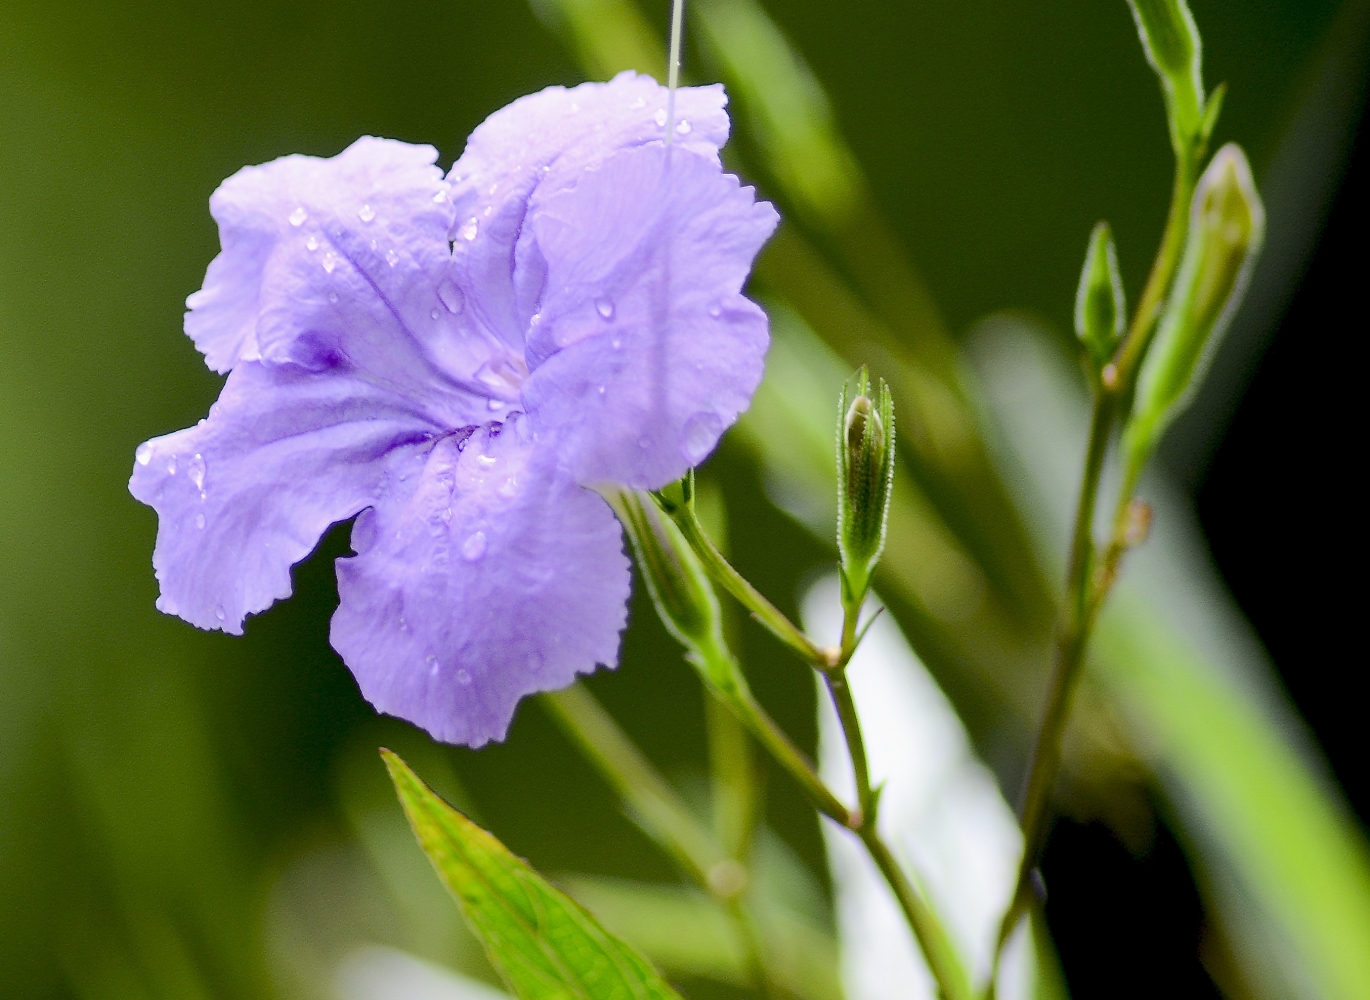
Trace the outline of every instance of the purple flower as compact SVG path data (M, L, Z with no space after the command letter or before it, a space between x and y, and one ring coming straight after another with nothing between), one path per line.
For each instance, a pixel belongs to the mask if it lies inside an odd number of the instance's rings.
M666 91L648 78L624 73L609 83L550 89L515 102L481 124L446 179L431 148L365 137L332 159L291 156L237 172L210 199L223 247L188 306L185 331L227 381L207 420L140 445L129 489L160 516L154 564L162 592L157 606L198 626L240 634L245 617L291 594L290 567L309 553L330 524L355 516L351 556L337 562L340 598L330 638L375 707L418 723L440 740L477 745L503 736L522 695L565 685L598 664L615 665L631 579L618 525L594 484L660 488L706 456L747 404L762 375L767 317L739 292L755 254L776 226L776 213L721 169L718 153L729 127L720 86L679 91L674 146L664 143Z

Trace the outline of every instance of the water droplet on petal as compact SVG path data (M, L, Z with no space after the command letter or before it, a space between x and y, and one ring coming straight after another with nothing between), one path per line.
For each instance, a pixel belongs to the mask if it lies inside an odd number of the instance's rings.
M220 604L215 610L215 616L221 622L226 620L226 609Z
M149 444L143 443L138 446L135 453L136 460L140 466L148 466L152 456L152 450Z
M435 656L431 655L426 657L426 663L429 667L430 676L436 677L438 674L440 669L440 665Z
M667 116L664 108L657 110L654 116L654 120L659 127L665 127Z
M516 477L511 476L505 482L498 491L499 495L507 499L512 498L517 494L518 488L518 483Z
M722 313L722 307L720 303L713 303L708 309L708 314L714 318L719 318Z
M615 310L615 305L608 297L598 297L595 302L595 307L597 312L603 319L608 320L614 316Z
M645 107L646 101L644 97L639 97L629 104L629 108L635 110Z
M620 349L622 345L622 341L618 338L614 338L611 342L611 346L615 349Z
M497 459L495 457L486 455L481 455L477 457L478 464L483 468L488 468L492 467L497 463Z
M456 673L456 679L459 684L464 686L469 685L472 681L471 675L464 669L459 669Z
M460 289L449 279L444 279L440 284L437 291L438 297L445 308L452 314L458 314L462 312L465 302L464 296Z
M196 513L195 522L197 529L204 529L206 523L206 519L204 513Z
M487 406L490 411L497 411L503 409L504 405L504 402L498 399L492 398L488 400Z
M202 454L196 453L192 458L188 466L188 475L197 490L203 487L206 471L206 464Z
M689 134L692 128L691 123L687 120L681 120L675 127L676 134L683 136Z
M316 251L320 245L317 237L310 235L307 239L305 244L308 250L312 251Z
M714 446L722 430L722 421L715 412L700 412L691 417L687 422L684 429L683 448L685 457L693 466L707 456Z
M604 396L606 392L606 387L602 385L598 387L597 392L600 396Z
M440 319L440 313L438 309L434 308L430 314L431 319L436 320Z
M169 457L166 466L166 470L169 475L175 475L177 471L177 459L175 455Z
M330 292L328 297L331 304L336 304L339 300L337 292Z
M439 190L433 197L433 202L438 203L446 202L447 196L445 190Z
M397 263L399 259L399 256L393 248L388 250L385 255L385 259L388 265L393 268Z
M484 555L486 548L486 537L483 532L477 531L468 537L463 544L461 551L463 558L472 562L480 560Z
M441 512L440 517L444 524L450 523L453 513L452 508L448 507Z
M293 211L288 218L291 225L295 227L301 226L307 219L307 212L301 205Z
M474 240L477 236L479 224L477 219L472 218L460 229L460 234L463 239L469 242Z
M368 223L374 220L376 214L373 208L368 204L363 204L358 211L358 216L363 222Z
M331 274L336 268L339 262L338 256L330 251L324 255L321 261L322 266L326 273Z

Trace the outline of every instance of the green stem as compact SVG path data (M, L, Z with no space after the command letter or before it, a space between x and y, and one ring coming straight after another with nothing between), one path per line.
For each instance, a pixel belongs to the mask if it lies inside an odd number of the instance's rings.
M719 693L725 704L733 710L758 741L797 782L815 808L821 813L856 834L866 846L903 909L911 929L946 1000L971 1000L972 995L967 977L940 921L895 861L891 852L876 830L864 749L849 692L844 682L839 686L854 723L849 727L844 723L849 748L853 748L853 762L860 761L857 786L865 788L863 800L869 810L851 811L835 796L818 775L815 767L759 705L743 685Z
M693 480L686 476L682 499L664 498L661 503L709 575L733 594L764 626L824 674L834 698L855 770L859 798L856 811L845 806L823 782L814 765L754 699L741 669L721 639L708 643L692 642L690 655L715 693L798 785L820 813L856 834L866 846L900 904L945 1000L972 1000L969 980L939 919L895 861L875 826L876 799L870 787L866 755L856 710L845 676L845 667L857 645L857 619L864 596L844 595L842 645L837 649L821 650L726 562L701 528L692 505Z
M1189 206L1195 183L1199 150L1187 155L1178 151L1171 201L1162 241L1130 327L1112 369L1096 387L1088 445L1068 564L1063 621L1058 631L1052 674L1042 720L1034 744L1020 802L1019 815L1024 837L1024 851L1011 903L1001 924L994 966L1030 900L1031 877L1045 843L1050 812L1050 798L1060 769L1062 736L1095 618L1110 590L1125 548L1124 524L1139 470L1128 467L1119 499L1112 538L1096 573L1093 528L1098 492L1109 436L1116 417L1125 410L1139 366L1149 345L1187 237Z
M554 719L625 802L645 832L673 857L689 877L726 907L737 928L749 974L769 998L780 995L766 964L764 941L743 895L751 880L739 859L731 859L606 711L584 687L577 684L563 690L542 695L542 701ZM746 878L732 880L733 891L720 895L717 881L712 877L722 865L738 865Z
M683 505L671 511L670 515L710 576L743 604L764 627L811 665L826 666L829 662L828 655L811 641L807 636L733 568L715 547L704 532L691 506Z
M1162 240L1137 309L1114 365L1116 377L1108 389L1116 398L1127 399L1132 382L1149 345L1182 253L1187 233L1189 211L1198 172L1196 151L1189 155L1178 155L1172 189L1172 195Z
M854 772L857 796L860 825L873 824L875 809L864 742L854 701L846 676L845 666L824 672L824 678L838 714Z
M927 905L894 858L889 848L871 825L862 827L857 833L893 891L917 939L944 1000L969 1000L973 995L968 977L947 934L935 914Z
M643 830L675 859L691 878L708 889L710 873L721 863L729 860L728 855L601 705L581 684L575 684L565 689L544 694L540 699L551 715L624 802Z
M1001 950L1029 902L1031 873L1037 864L1047 831L1051 793L1060 768L1060 744L1088 637L1090 583L1094 552L1093 523L1114 408L1111 394L1096 390L1084 468L1068 563L1065 604L1043 716L1032 751L1019 803L1019 819L1024 838L1024 848L1012 899L999 930L998 946Z

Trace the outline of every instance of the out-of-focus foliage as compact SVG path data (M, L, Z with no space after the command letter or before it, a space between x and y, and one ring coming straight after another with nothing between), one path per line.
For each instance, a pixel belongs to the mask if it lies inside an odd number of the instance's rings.
M536 18L521 0L395 4L10 0L0 7L0 542L8 562L0 580L0 997L358 997L380 968L424 982L437 965L496 981L408 833L373 753L392 745L444 794L544 872L579 872L564 884L700 997L729 995L746 976L727 920L619 810L613 795L535 704L524 705L507 744L476 753L437 747L394 720L375 720L326 642L337 534L295 573L296 599L252 621L243 640L203 634L153 611L152 517L124 491L135 443L203 416L219 385L180 333L181 305L217 248L206 199L238 167L296 151L330 156L363 132L437 144L448 164L475 123L521 93L634 64L658 71L668 5L658 0L538 0ZM757 270L777 331L767 381L751 414L702 474L726 499L734 561L787 611L803 577L832 559L832 420L838 386L863 361L892 383L902 449L880 586L914 646L964 718L974 746L1006 784L1014 780L1037 702L1059 547L1081 448L1059 445L1085 426L1060 379L1037 397L1024 353L1068 342L1080 247L1096 218L1113 222L1125 287L1140 288L1164 218L1170 167L1164 113L1124 2L975 7L954 3L768 4L772 21L741 0L699 0L685 58L687 75L728 81L737 117L734 159L789 218ZM1158 532L1102 634L1099 669L1071 740L1070 807L1127 828L1143 787L1184 834L1212 912L1250 994L1365 995L1365 861L1362 837L1324 785L1257 648L1209 570L1180 502L1158 508ZM1196 1L1207 84L1230 84L1214 144L1238 137L1251 152L1258 179L1276 155L1326 45L1360 31L1333 0L1230 5ZM647 755L702 808L709 755L700 688L639 593L620 671L590 685ZM768 905L762 928L812 998L837 996L822 844L809 807L776 775L750 861ZM736 643L759 699L807 746L816 740L812 682L770 638L747 626ZM952 333L1010 305L1038 314L1052 334L977 339L975 378L963 369ZM692 939L651 929L702 906L715 914Z

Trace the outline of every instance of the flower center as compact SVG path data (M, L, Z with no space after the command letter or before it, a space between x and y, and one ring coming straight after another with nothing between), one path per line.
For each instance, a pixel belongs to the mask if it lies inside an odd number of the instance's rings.
M477 370L476 378L487 391L491 409L502 409L504 405L515 402L519 399L522 384L529 374L527 364L523 357L510 354L488 361Z

